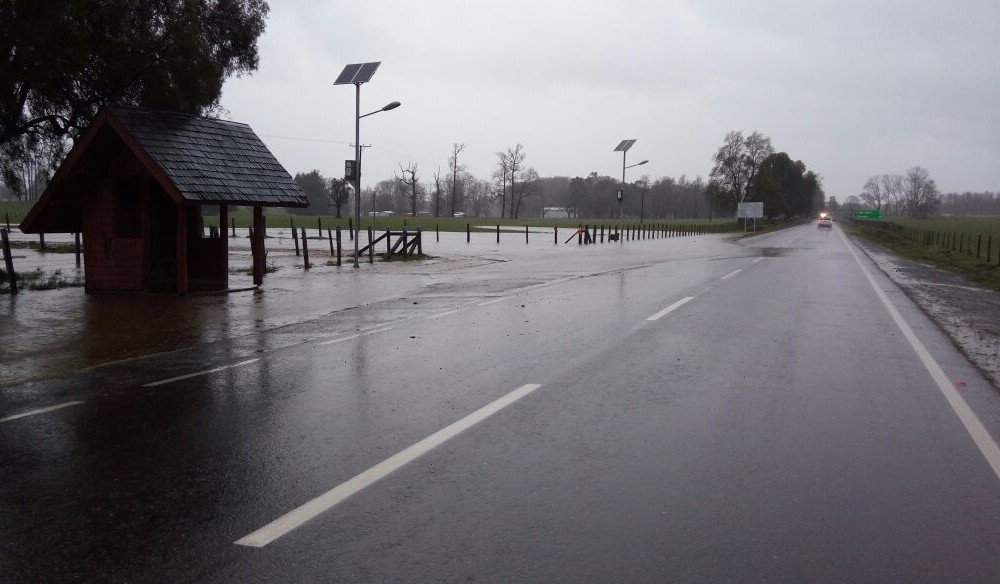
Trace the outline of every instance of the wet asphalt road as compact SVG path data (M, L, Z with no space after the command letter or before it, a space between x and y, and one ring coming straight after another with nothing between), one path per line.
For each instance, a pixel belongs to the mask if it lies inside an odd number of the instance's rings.
M0 418L36 408L79 401L59 410L0 422L0 581L406 582L997 582L1000 574L1000 479L865 275L869 274L989 434L1000 435L1000 397L925 317L863 258L858 262L838 229L828 233L809 225L696 254L618 269L613 262L543 269L544 258L449 280L309 322L0 392ZM527 385L529 393L260 548L234 543L482 408Z

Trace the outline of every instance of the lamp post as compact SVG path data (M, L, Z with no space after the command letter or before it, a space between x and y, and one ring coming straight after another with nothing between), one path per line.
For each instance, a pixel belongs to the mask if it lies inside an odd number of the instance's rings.
M396 108L401 105L399 101L394 101L384 106L380 109L363 115L360 114L360 90L362 84L369 81L379 66L380 62L367 63L347 65L333 84L338 85L353 84L356 88L356 122L354 179L355 185L355 200L354 267L359 268L360 203L361 191L361 154L360 131L360 119L378 113Z
M619 204L620 234L623 234L624 232L623 207L625 187L625 169L643 165L649 162L648 159L626 167L626 160L627 152L637 140L635 139L627 139L620 142L614 151L621 151L623 154L622 177L622 187L618 192L617 196ZM623 242L623 238L620 236L618 241Z

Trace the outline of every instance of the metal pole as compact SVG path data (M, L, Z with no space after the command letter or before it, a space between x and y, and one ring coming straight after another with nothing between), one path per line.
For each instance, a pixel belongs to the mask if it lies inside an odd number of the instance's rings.
M358 230L355 235L354 240L354 267L359 269L359 245L358 245L360 225L360 208L361 186L361 165L360 158L361 154L360 139L360 83L356 83L356 134L355 143L356 155L355 200L355 224L354 228Z
M619 206L620 222L621 232L624 233L623 207L624 203L625 189L625 178L626 162L627 150L623 150L622 179L622 196L619 202ZM620 238L618 242L623 243L623 238Z

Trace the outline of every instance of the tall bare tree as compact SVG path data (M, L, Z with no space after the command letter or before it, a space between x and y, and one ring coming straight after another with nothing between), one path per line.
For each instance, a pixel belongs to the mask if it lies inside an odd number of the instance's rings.
M499 183L500 189L498 195L501 201L501 218L505 217L507 194L507 184L509 173L509 164L506 152L497 152L498 162L498 167L493 176Z
M718 185L714 190L727 194L733 207L738 203L745 201L750 193L751 186L760 166L774 151L770 139L756 131L745 138L741 131L730 131L725 136L724 143L714 155L714 166L709 178Z
M465 148L466 144L453 143L452 155L449 158L449 168L452 174L450 205L451 215L453 216L456 211L458 187L458 174L467 168L463 165L459 164L459 155Z
M926 218L930 212L935 210L939 202L939 194L935 181L931 179L927 170L918 165L909 169L904 176L902 183L902 192L908 216L915 218Z
M410 202L412 216L416 217L419 198L419 188L417 174L417 163L408 163L408 166L404 169L400 162L399 167L403 176L395 175L396 180L404 186L404 195Z
M511 198L511 203L510 218L516 218L514 207L515 205L514 201L515 185L523 166L526 155L523 144L518 143L513 149L508 148L506 154L507 171L509 179Z
M442 190L441 186L442 182L440 165L433 176L434 186L434 217L440 217L440 210Z

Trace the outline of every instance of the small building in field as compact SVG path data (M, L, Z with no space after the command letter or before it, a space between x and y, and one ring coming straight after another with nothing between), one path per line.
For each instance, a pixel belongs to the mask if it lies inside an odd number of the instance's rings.
M252 246L254 285L261 285L264 271L263 207L305 207L310 201L249 126L228 121L134 107L106 106L95 116L20 227L24 233L82 233L86 291L143 291L184 293L228 288L228 206L253 207L254 218ZM202 218L204 206L217 206L221 228L205 234Z

